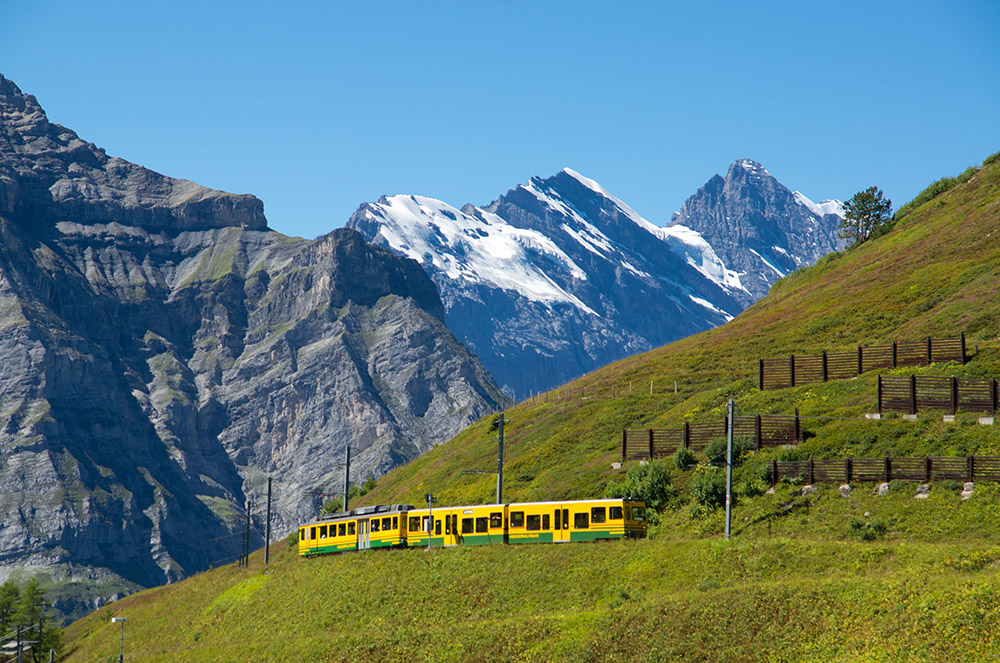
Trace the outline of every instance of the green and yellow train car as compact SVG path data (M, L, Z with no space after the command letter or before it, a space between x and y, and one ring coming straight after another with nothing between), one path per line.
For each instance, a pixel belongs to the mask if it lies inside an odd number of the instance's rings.
M521 503L416 509L409 504L360 508L347 514L338 514L299 527L299 554L305 556L336 552L384 547L427 547L429 536L431 547L449 547L463 545L554 543L645 537L647 530L645 503L640 501L617 499Z

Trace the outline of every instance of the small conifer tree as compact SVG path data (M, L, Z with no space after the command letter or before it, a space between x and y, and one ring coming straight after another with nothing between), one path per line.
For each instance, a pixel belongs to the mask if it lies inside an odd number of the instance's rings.
M850 246L856 246L866 241L876 233L885 230L892 217L892 204L890 199L884 197L882 190L874 185L856 194L851 199L844 203L844 211L845 215L840 224L839 236L850 241Z

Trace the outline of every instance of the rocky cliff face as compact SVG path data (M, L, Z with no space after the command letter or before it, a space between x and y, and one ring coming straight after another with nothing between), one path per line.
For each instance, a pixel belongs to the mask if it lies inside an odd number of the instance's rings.
M845 242L837 237L837 228L843 215L841 202L833 200L814 203L800 193L790 191L757 162L743 158L731 164L725 178L716 175L686 201L681 209L674 214L671 222L697 231L706 239L726 265L738 273L741 282L752 297L751 302L764 296L774 282L798 268L811 264L829 252L843 248Z
M371 246L354 230L342 229L309 242L268 231L259 199L214 191L113 158L67 129L48 122L37 102L0 76L0 469L0 574L44 570L70 588L58 606L68 613L91 608L104 597L176 579L234 558L245 503L250 500L257 544L262 537L267 476L275 477L274 533L282 537L302 518L314 515L319 499L311 492L340 492L345 445L352 445L352 477L374 476L448 438L479 417L503 406L505 399L482 366L443 325L444 308L433 283L416 263Z

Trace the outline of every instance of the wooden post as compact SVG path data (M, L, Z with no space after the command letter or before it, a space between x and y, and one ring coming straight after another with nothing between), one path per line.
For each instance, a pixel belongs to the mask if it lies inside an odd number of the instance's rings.
M860 376L863 372L863 355L862 346L859 345L857 349L857 375Z
M622 433L622 458L623 462L627 461L627 430L623 428Z
M756 450L760 450L762 447L762 418L760 414L755 415L755 444Z
M932 469L932 460L928 455L925 459L925 483L929 483L931 479Z
M896 341L893 341L892 346L892 367L895 368L897 367L897 345Z
M802 432L800 420L799 415L799 409L795 407L795 442L802 442Z
M880 374L877 379L877 412L882 415L882 377Z
M884 470L884 480L887 484L891 479L891 459L888 453L885 459Z
M926 340L926 365L930 365L932 362L932 340L929 335Z
M850 484L852 479L852 462L851 458L845 458L845 467L846 483Z
M654 434L653 429L650 428L648 431L648 443L649 457L652 461L653 457L654 451Z
M957 412L958 400L958 382L956 377L951 377L951 393L952 415L955 415Z
M827 353L824 349L822 352L822 376L823 382L828 381L828 364Z
M763 358L759 358L759 378L758 380L759 388L762 392L764 389L764 362Z
M967 482L974 482L974 456L967 456Z
M813 486L814 482L814 462L811 456L808 462L808 484Z
M790 360L789 364L790 368L790 378L791 386L794 387L795 385L795 359L794 354L790 355Z
M689 422L684 422L683 444L685 449L690 449L690 426Z
M772 462L772 486L776 486L778 482L779 478L778 473L778 463L775 458Z
M998 406L998 382L995 378L992 382L992 395L991 414L994 414Z
M910 414L917 414L917 401L916 378L916 374L910 376Z
M966 345L965 334L963 330L961 333L961 343L962 363L965 364L966 362ZM978 345L977 348L978 350Z

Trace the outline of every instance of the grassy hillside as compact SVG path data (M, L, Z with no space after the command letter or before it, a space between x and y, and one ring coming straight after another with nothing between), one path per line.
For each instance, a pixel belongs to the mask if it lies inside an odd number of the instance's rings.
M832 484L804 497L796 485L780 483L775 494L761 494L760 468L774 456L827 457L926 454L1000 454L1000 427L981 426L970 413L949 424L937 416L869 421L863 415L874 410L876 375L765 393L756 390L757 358L852 349L859 345L967 333L971 362L894 371L1000 378L1000 164L995 160L918 199L890 233L777 283L769 296L723 327L611 365L547 395L507 410L505 499L518 500L593 497L636 470L632 463L617 471L621 429L667 426L719 418L731 397L741 412L788 413L799 407L809 437L800 447L754 453L739 470L732 542L722 542L723 512L694 502L691 489L710 469L678 470L661 461L666 506L646 541L590 544L386 551L299 560L283 542L265 571L258 552L249 570L227 567L122 600L76 623L67 631L69 661L111 661L117 653L119 631L110 616L126 615L126 661L351 661L362 660L523 661L579 660L890 661L981 659L1000 656L1000 529L1000 486L982 484L963 502L957 482L936 482L928 499L914 499L915 485L894 481L888 496L875 496L871 485L860 485L846 498ZM496 429L488 417L445 444L380 479L364 503L419 502L430 491L444 504L489 502L495 497Z

